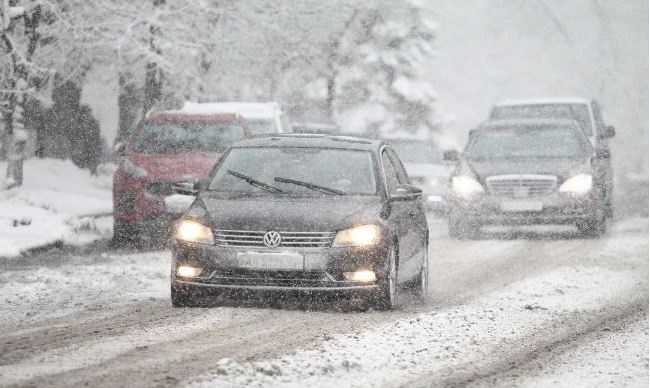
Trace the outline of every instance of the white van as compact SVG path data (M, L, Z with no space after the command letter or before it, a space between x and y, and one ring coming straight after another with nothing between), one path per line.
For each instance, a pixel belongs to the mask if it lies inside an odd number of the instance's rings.
M253 135L257 135L267 133L284 133L291 132L291 129L287 122L286 117L277 102L254 103L250 102L207 102L203 103L191 102L186 102L181 111L199 114L232 113L239 114L247 121L249 129Z

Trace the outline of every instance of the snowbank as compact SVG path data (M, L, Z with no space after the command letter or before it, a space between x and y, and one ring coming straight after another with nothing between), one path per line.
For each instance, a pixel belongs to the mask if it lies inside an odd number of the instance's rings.
M16 256L28 249L59 242L71 244L82 244L110 236L112 225L112 199L111 192L114 167L110 165L101 165L97 176L93 176L86 170L79 169L70 160L46 159L29 159L24 164L24 182L22 187L6 191L0 191L0 256ZM0 188L3 184L6 163L0 161Z

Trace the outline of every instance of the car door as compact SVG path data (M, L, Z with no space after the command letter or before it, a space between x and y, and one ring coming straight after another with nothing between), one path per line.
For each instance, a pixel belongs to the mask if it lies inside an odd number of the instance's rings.
M427 224L424 208L423 199L419 196L415 196L410 199L401 202L404 209L406 219L404 225L406 232L404 236L403 247L400 251L400 255L403 267L401 273L405 279L409 279L419 274L424 256L424 249L426 236ZM400 185L410 185L411 183L407 173L403 165L396 154L392 149L387 149L388 155L397 174L398 180Z
M409 269L408 264L406 259L409 253L408 239L409 227L409 204L405 201L392 201L390 204L390 210L387 221L389 229L397 239L398 261L398 282L401 282L404 277L409 274L402 272ZM394 167L386 150L381 153L382 167L384 171L388 197L395 194L400 183L396 170Z

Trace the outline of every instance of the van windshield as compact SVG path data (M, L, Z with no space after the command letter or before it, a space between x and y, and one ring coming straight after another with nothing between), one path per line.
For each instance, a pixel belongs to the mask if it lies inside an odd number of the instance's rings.
M235 141L245 137L244 128L239 124L227 122L187 121L174 122L170 121L163 122L146 122L136 136L133 148L135 152L144 153L173 154L200 152L222 152Z
M585 156L588 150L584 136L576 129L569 127L545 126L531 126L521 127L510 126L506 127L493 127L479 129L469 146L467 152L470 159L531 158L581 158Z
M493 110L491 116L492 120L513 119L570 119L578 122L583 132L588 136L593 135L591 119L588 106L584 104L533 104L527 105L523 104L521 105L512 105L496 106Z

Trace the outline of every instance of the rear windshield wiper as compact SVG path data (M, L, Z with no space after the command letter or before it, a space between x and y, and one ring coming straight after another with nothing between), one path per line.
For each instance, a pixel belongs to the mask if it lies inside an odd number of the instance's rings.
M335 189L319 185L313 183L296 180L288 178L280 177L275 177L274 179L276 182L287 183L306 187L313 190L332 195L344 195L345 192Z
M227 173L240 179L244 180L251 185L262 189L272 193L286 193L279 189L268 184L258 180L245 174L229 169Z

